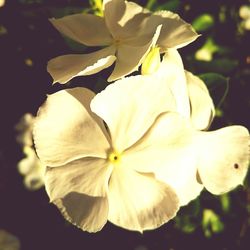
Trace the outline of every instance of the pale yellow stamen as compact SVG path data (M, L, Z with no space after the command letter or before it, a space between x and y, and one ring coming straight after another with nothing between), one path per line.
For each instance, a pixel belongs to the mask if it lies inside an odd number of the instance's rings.
M152 74L153 73L157 71L160 65L161 60L160 57L160 48L156 46L157 47L153 47L147 55L145 59L142 64L141 70L141 74L144 75Z
M108 155L108 159L111 163L115 164L119 164L121 160L121 154L115 151L113 151Z

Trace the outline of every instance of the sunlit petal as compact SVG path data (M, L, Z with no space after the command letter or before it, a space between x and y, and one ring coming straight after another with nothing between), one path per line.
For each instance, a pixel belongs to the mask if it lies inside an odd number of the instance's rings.
M110 180L109 187L108 197L110 208L108 218L111 222L119 226L130 230L134 230L142 232L144 230L157 228L174 217L179 207L178 204L178 199L172 188L165 184L154 179L153 175L138 173L130 168L128 168L124 165L115 168Z
M83 88L73 88L75 89L63 90L49 96L48 97L46 102L40 109L34 127L34 140L37 152L44 165L53 167L63 165L73 160L88 156L106 158L107 149L109 148L108 137L102 121L90 111L89 105L94 95L94 93L87 89Z
M173 96L166 83L155 76L138 76L125 78L110 85L103 91L95 96L91 103L91 110L94 112L106 122L109 128L111 134L113 146L115 149L121 152L139 140L142 136L152 124L158 115L163 112L171 110L175 110L175 102Z
M180 201L180 205L185 205L190 201L198 196L202 190L203 186L198 183L196 178L197 170L197 154L194 150L193 143L195 133L190 123L179 115L175 113L165 113L160 115L152 126L140 140L128 150L124 154L124 164L129 166L140 172L149 173L154 173L157 179L159 179L170 185L177 194Z
M190 117L190 107L185 73L181 57L176 49L168 49L164 56L163 60L157 74L161 75L163 81L168 85L172 92L175 98L176 102L176 111L185 117L188 118Z
M53 78L53 82L65 83L77 76L89 75L94 74L108 67L113 64L116 59L115 55L115 48L111 46L97 51L92 53L79 55L75 54L61 56L51 59L48 63L47 69Z
M169 11L159 11L154 13L148 18L148 20L147 29L145 29L145 33L151 33L158 25L162 24L162 28L160 36L157 43L159 47L161 47L162 51L164 51L168 48L180 48L190 43L195 40L199 36L194 30L191 25L187 23L183 20L176 14Z
M55 205L58 207L65 218L67 220L76 226L85 231L91 232L95 232L100 231L107 222L108 212L108 203L107 198L97 197L92 197L82 194L75 193L71 193L61 199L54 201Z
M103 0L104 8L104 13L106 24L115 40L127 39L132 37L136 35L140 29L144 19L148 16L149 13L150 12L133 2L129 2L122 0Z
M115 38L115 32L119 26L118 23L121 19L125 12L126 7L125 2L124 0L103 0L103 5L105 21L108 28L113 37Z
M200 178L206 189L213 194L221 194L230 191L238 185L242 185L247 172L249 164L249 158L250 154L249 149L250 142L248 130L244 127L240 126L230 126L211 132L200 132L200 136L198 138L197 151L199 151L200 157L198 170Z
M215 114L215 110L214 106L213 101L210 96L208 90L206 86L201 79L191 73L186 71L186 76L189 96L190 100L191 112L191 119L196 129L200 130L204 130L208 128L210 125L213 119Z
M66 36L80 43L84 44L88 46L97 46L110 45L113 40L105 24L104 18L97 16L89 14L76 14L72 15L69 15L62 18L57 19L53 18L49 20L57 30Z

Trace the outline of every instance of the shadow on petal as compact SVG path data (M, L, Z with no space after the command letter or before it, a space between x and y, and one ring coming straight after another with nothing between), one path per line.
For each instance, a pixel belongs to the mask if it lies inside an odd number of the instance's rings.
M65 196L65 197L54 202L57 207L58 207L65 218L67 220L79 228L85 231L91 232L95 232L100 231L107 222L108 212L108 203L107 198L95 197L88 196L83 194L73 192Z

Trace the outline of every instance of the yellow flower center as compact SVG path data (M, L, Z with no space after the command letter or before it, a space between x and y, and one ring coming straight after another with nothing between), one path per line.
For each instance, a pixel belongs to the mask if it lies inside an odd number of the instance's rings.
M121 159L121 154L115 151L113 151L108 155L108 159L111 163L116 164L120 163Z
M114 44L117 48L121 43L121 40L117 39L118 40L114 40Z
M160 65L161 60L160 57L160 48L156 46L152 48L151 48L150 52L147 55L145 59L142 64L141 71L141 73L142 75L146 75L151 74L157 71Z

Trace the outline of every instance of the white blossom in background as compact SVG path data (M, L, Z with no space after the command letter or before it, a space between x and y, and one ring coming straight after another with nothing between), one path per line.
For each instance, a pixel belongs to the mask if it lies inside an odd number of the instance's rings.
M54 82L65 83L77 76L94 74L110 66L115 62L115 67L108 81L113 81L123 77L137 70L146 58L150 51L156 49L160 54L166 51L170 48L179 48L188 44L196 39L198 35L193 29L191 25L182 20L178 15L168 11L160 11L152 13L135 3L122 0L103 0L104 17L97 16L89 14L76 14L57 19L49 19L57 30L66 36L78 42L88 46L103 46L105 47L92 53L79 55L74 54L61 56L55 58L49 61L47 69L53 78Z
M37 190L44 186L44 174L45 168L40 161L37 156L34 149L32 147L26 146L23 148L23 152L25 156L26 157L19 161L17 167L20 174L24 176L24 184L27 189L32 190Z
M31 114L29 113L25 113L20 119L18 123L16 124L15 129L18 133L16 137L17 142L22 145L32 147L33 143L33 139L32 134L33 125L35 117Z
M40 161L37 156L33 146L33 138L32 133L34 121L34 116L29 113L25 113L18 123L15 128L18 132L16 139L19 144L21 145L23 153L26 156L18 162L17 167L20 174L24 176L24 184L27 189L32 190L36 190L44 186L44 174L45 168Z
M244 20L241 23L244 29L249 30L250 30L250 5L242 5L239 10L239 13L240 17Z
M176 50L169 50L156 74L128 77L111 84L103 91L96 95L88 89L80 87L61 91L51 95L40 109L34 127L34 140L37 152L43 164L47 166L45 177L45 186L50 199L60 210L66 219L83 230L91 232L99 231L109 221L125 229L140 231L157 228L175 216L179 208L198 196L203 187L215 195L227 192L243 182L248 168L249 156L249 134L247 128L240 126L231 126L211 132L200 131L208 128L214 115L214 106L206 87L200 79L183 69L182 62Z
M5 231L7 230L0 229L0 249L3 250L20 250L21 246L19 239L15 236L11 234L12 233Z
M0 7L3 7L5 4L5 0L0 0Z

